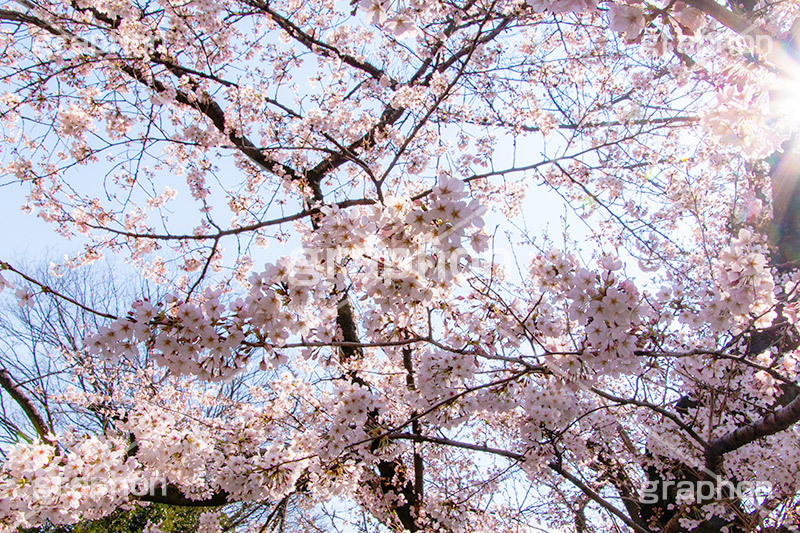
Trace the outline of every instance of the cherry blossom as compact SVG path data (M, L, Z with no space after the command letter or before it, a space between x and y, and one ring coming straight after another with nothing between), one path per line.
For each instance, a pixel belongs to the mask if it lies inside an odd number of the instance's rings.
M201 531L268 529L434 531L518 531L522 524L562 531L773 531L797 527L800 242L796 230L799 118L786 113L800 9L796 3L620 2L545 0L483 2L276 0L114 2L83 1L6 5L0 12L3 88L0 103L3 190L24 190L23 209L47 222L67 244L69 255L40 278L12 261L0 263L0 289L24 321L48 306L89 319L53 321L45 339L52 343L58 324L80 323L79 332L46 353L55 377L25 374L39 368L0 354L3 406L10 405L0 476L0 530L70 524L153 503L210 508L199 517ZM60 281L116 255L131 274L132 298L116 294L102 307ZM746 498L702 498L677 483L756 483ZM729 45L736 37L762 43L749 49ZM641 497L649 486L660 491L655 503ZM232 517L244 509L256 510L238 523ZM167 529L155 519L145 530Z
M608 16L610 29L619 32L624 33L628 39L632 40L640 35L644 27L645 21L644 14L639 7L632 5L611 4L609 7L609 12Z
M367 22L370 24L383 24L387 19L387 15L389 8L389 3L385 1L383 2L371 0L361 0L359 3L359 7L364 11L367 17Z

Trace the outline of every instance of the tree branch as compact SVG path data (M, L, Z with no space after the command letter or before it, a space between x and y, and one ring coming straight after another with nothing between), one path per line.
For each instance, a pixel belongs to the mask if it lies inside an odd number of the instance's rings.
M759 439L787 429L800 420L800 395L784 407L769 415L753 423L735 430L711 442L707 448L706 457L706 469L716 472L723 455L736 450Z
M596 492L576 477L564 470L562 466L556 462L552 462L547 466L552 470L560 475L569 481L583 492L587 496L608 511L624 522L628 526L638 533L651 533L649 530L644 528L636 523L621 511L612 505Z
M22 409L34 428L40 439L47 444L57 448L57 443L49 437L50 431L41 415L28 397L20 388L13 379L5 368L0 368L0 385Z
M142 496L137 497L138 500L169 505L187 507L212 507L221 506L230 503L229 496L225 491L221 491L208 498L201 500L195 500L187 498L178 488L170 484L165 487L157 487L149 493Z

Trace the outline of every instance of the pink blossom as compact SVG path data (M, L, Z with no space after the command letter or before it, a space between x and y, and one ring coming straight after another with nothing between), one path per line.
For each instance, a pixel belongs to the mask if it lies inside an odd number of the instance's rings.
M632 5L623 5L612 3L609 7L608 17L609 19L609 27L614 31L624 33L629 40L632 40L639 36L644 27L644 14L640 8Z
M369 24L377 25L386 22L390 5L388 1L384 0L361 0L359 3L359 8L364 11Z

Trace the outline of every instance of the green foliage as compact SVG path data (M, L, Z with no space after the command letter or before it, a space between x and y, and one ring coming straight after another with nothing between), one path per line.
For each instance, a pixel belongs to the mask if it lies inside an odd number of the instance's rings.
M142 506L138 505L131 509L125 510L119 509L105 517L97 520L88 520L69 525L57 525L49 524L36 528L22 529L20 533L141 533L149 521L154 524L158 524L160 529L165 533L193 533L197 531L199 516L207 509L180 507L156 504Z

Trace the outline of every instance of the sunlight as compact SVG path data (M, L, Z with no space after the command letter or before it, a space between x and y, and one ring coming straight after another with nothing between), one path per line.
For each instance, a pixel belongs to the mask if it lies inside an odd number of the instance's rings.
M791 76L783 79L776 94L771 98L773 110L775 112L791 123L795 130L800 122L800 65L795 64L791 72Z
M774 64L776 77L774 90L770 92L770 106L773 113L779 120L788 122L787 126L793 131L797 129L800 124L800 62L782 47L772 53L770 62Z

